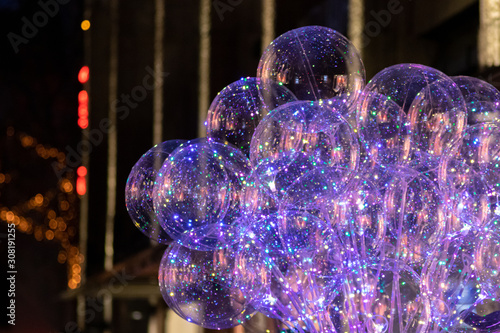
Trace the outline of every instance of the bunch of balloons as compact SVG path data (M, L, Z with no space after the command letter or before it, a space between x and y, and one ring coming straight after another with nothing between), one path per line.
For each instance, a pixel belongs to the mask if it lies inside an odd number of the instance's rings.
M469 77L449 77L436 69L416 64L400 64L382 70L365 85L365 70L357 50L344 36L326 27L312 26L291 30L274 40L262 55L255 78L243 78L220 91L207 113L207 138L167 141L152 148L141 157L130 173L126 189L126 206L137 227L150 238L168 245L159 269L159 287L168 306L186 320L209 329L222 329L240 325L258 311L280 321L293 332L500 332L500 92L488 83Z

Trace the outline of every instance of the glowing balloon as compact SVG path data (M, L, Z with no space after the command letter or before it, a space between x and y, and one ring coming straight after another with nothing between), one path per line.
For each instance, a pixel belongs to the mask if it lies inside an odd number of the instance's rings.
M495 219L488 224L475 240L476 246L475 260L474 262L478 277L481 284L482 292L486 294L490 298L500 300L500 223L498 219Z
M419 93L432 83L438 80L451 81L450 78L438 70L427 66L416 64L399 64L385 68L374 76L367 84L365 88L365 92L374 92L385 96L400 106L405 113L408 111L412 103Z
M439 179L440 185L448 199L452 225L452 231L460 230L466 225L476 227L482 227L490 221L500 213L500 191L500 128L494 123L484 123L469 127L465 130L462 140L456 143L441 162L439 170Z
M492 85L482 80L476 78L463 76L450 77L458 86L464 98L467 112L467 123L469 127L480 123L489 122L497 122L500 118L500 92Z
M375 163L385 166L390 165L401 165L405 163L409 155L410 147L410 138L406 126L406 116L401 107L388 97L377 93L365 90L361 94L357 103L356 114L357 128L361 142L362 152L366 155L361 158L364 169L373 169Z
M410 158L412 162L429 170L436 168L441 157L449 146L461 138L462 134L466 127L466 115L465 104L461 92L453 81L449 79L440 79L431 83L420 91L412 103L407 113L408 124L408 128L411 138L412 155Z
M226 140L248 154L251 138L255 129L262 118L271 110L285 103L295 100L294 96L290 93L284 87L277 85L273 95L266 102L259 92L259 80L255 78L243 78L229 85L219 92L217 96L213 101L208 111L207 122L207 136L213 138L221 140Z
M133 221L135 226L148 237L160 243L167 244L171 242L171 238L165 232L161 227L155 213L153 201L154 195L154 183L158 172L167 157L180 145L186 141L181 140L170 140L157 145L146 152L136 163L132 169L127 180L125 195L126 206L129 214Z
M387 239L394 248L393 253L384 254L402 261L415 268L425 262L427 255L435 244L444 234L446 226L444 211L443 195L435 184L425 176L411 169L401 167L393 170L394 176L388 185L383 199L384 205L385 217L387 221Z
M249 319L256 312L251 305L254 293L259 291L263 278L258 274L252 274L254 257L249 253L242 254L238 247L233 247L212 251L202 251L192 250L175 243L165 251L160 265L159 274L160 291L169 307L185 320L209 329L224 329L238 325Z
M357 92L364 87L365 73L364 67L358 52L350 41L339 33L329 28L317 26L307 26L292 30L276 38L269 46L263 54L260 60L256 76L262 81L262 88L264 92L272 88L272 84L284 85L300 100L310 100L315 101L323 99L327 99L345 94L349 104L356 100Z
M158 174L154 190L157 194L154 200L155 210L163 228L174 240L192 249L207 250L214 249L220 243L235 243L237 234L234 229L243 219L243 204L240 194L242 190L244 180L250 171L248 160L241 151L231 146L208 140L201 140L179 149L167 159Z
M288 195L287 199L297 205L314 205L315 197L339 193L354 175L358 166L358 154L359 146L351 128L342 116L332 109L328 103L314 102L293 102L285 105L275 110L263 119L257 128L252 139L251 146L250 159L258 180L274 196L279 200Z

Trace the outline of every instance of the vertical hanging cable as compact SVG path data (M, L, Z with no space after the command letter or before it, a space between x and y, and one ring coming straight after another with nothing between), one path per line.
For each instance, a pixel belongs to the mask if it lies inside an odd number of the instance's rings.
M116 204L117 166L117 120L114 100L118 97L118 50L119 28L118 0L110 0L110 59L109 84L108 117L111 125L108 136L107 200L105 232L105 251L104 270L111 271L113 267L114 245L114 224ZM103 298L103 317L105 323L110 325L112 321L112 296L107 292Z
M261 53L263 53L271 42L275 39L275 27L276 9L276 5L275 0L262 0L261 4L262 6L262 11L261 22L262 26L261 49Z
M118 91L118 0L110 0L111 22L110 51L109 93L109 108L108 115L111 125L108 138L108 157L107 180L107 201L105 239L105 256L104 269L111 272L113 265L113 237L116 202L116 188L117 156L117 131L115 103L113 102L117 99Z
M154 69L155 73L163 73L164 67L164 30L165 8L164 0L155 0L155 20L154 43ZM153 135L152 140L153 145L163 142L163 102L164 104L163 93L164 79L163 75L157 75L158 79L155 83L153 95ZM161 228L157 223L153 224L154 234L159 234ZM155 161L155 168L159 169L163 162L157 158ZM151 245L153 246L157 243L153 240L150 240Z
M359 52L361 57L363 56L363 40L364 18L364 0L349 0L348 9L348 37L352 42Z
M210 30L211 28L211 0L200 0L199 34L200 40L199 45L200 49L199 54L199 83L198 90L199 94L198 99L198 137L202 137L206 136L206 129L204 124L209 106L210 100L210 66L211 44Z
M164 68L163 62L164 58L164 29L165 7L164 0L155 0L155 24L154 47L154 69L155 73L162 73ZM154 89L153 104L153 145L155 145L162 142L163 136L163 76L159 75Z
M480 23L478 41L478 53L479 67L482 69L490 67L500 66L500 0L480 0Z

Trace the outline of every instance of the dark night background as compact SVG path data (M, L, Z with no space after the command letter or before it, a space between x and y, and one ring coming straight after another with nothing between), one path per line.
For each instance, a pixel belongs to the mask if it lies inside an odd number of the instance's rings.
M57 3L57 13L15 50L8 37L10 32L22 36L25 17L29 22L41 8L39 1L17 0L0 0L0 231L1 275L7 272L6 222L17 221L16 256L16 327L8 326L3 315L0 319L0 332L63 332L66 322L76 320L76 285L71 286L70 277L79 277L78 257L80 199L75 192L77 170L70 166L59 179L53 165L66 162L69 147L75 150L83 135L78 125L78 92L83 89L77 78L82 65L90 66L90 128L94 127L108 114L110 22L109 0L90 0L41 1ZM477 54L477 40L479 21L479 1L459 1L444 7L429 1L402 0L403 12L392 17L390 22L362 49L368 78L389 65L404 62L415 62L433 66L450 75L462 74L480 76L496 85L495 69L479 70ZM197 136L198 111L199 3L193 0L165 1L164 71L169 73L164 85L163 139L191 139ZM131 223L124 204L124 190L128 173L138 158L151 147L153 94L149 94L118 126L118 160L114 244L114 263L120 267L137 267L137 284L154 285L159 251ZM212 7L211 21L210 99L228 84L244 76L254 76L261 52L260 1L244 0L220 18ZM118 76L118 94L128 93L140 82L154 62L154 1L124 1L119 1ZM88 253L85 259L89 281L97 286L108 278L103 274L105 222L106 218L107 142L105 137L103 143L95 146L90 154L88 193L89 207ZM303 25L326 25L347 35L348 15L348 0L285 1L276 0L275 36ZM127 300L115 300L112 332L143 332L147 326L147 316L132 320L130 313L153 314L156 306L140 295ZM387 1L375 0L365 4L365 22L374 21L372 12L386 9ZM101 332L109 328L100 314L87 327L87 332ZM5 276L0 276L0 295L5 301L8 288ZM91 29L83 32L80 26L83 19L91 19ZM91 9L92 17L86 17L86 7ZM86 43L85 34L92 40Z

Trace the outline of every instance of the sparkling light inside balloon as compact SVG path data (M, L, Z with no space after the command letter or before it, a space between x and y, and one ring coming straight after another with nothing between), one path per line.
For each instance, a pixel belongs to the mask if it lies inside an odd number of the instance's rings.
M261 57L257 72L257 76L262 82L264 94L273 88L273 84L285 85L299 100L314 100L326 99L345 94L350 102L354 101L359 90L363 88L365 79L365 70L358 52L350 41L338 32L329 28L317 26L309 26L292 30L276 38L268 47Z
M456 142L447 155L441 162L439 174L440 184L448 197L448 201L453 219L454 229L460 229L466 225L478 227L483 227L500 213L499 199L500 181L500 129L495 123L483 123L467 128L460 142Z
M168 244L172 239L165 232L160 225L155 213L153 201L155 195L154 188L155 180L159 170L165 161L173 151L185 141L181 140L173 140L164 142L153 147L141 157L132 169L127 180L125 194L126 206L135 226L147 236L160 243Z
M358 165L358 154L359 146L350 126L342 116L332 107L327 103L302 101L287 104L275 110L265 117L256 130L252 139L250 157L257 179L271 194L280 200L285 199L295 205L316 205L315 199L327 195L331 196L339 193L354 175Z
M252 293L259 290L258 284L260 280L257 275L248 274L251 269L251 257L241 256L237 248L229 248L213 251L199 251L188 249L178 244L174 244L165 251L160 265L159 276L160 291L169 307L186 320L209 329L224 329L238 325L251 318L255 311L251 305L252 299ZM245 275L244 270L248 270Z
M364 87L364 66L349 40L329 28L313 26L292 30L275 39L262 56L257 77L238 80L222 90L211 105L207 120L208 138L185 142L169 141L151 149L134 165L127 183L126 204L133 221L147 236L161 242L173 242L161 261L159 273L160 290L168 306L186 320L209 329L226 329L243 323L257 311L282 322L277 326L301 333L431 333L500 332L500 200L500 130L498 126L499 91L483 81L467 77L450 78L438 70L418 64L400 64L382 70Z
M498 122L500 118L500 93L497 88L486 82L476 78L464 76L451 77L459 88L464 98L467 112L467 124L470 126L486 122Z
M200 140L177 150L167 159L160 170L156 179L154 205L161 224L164 229L174 240L191 248L208 250L216 248L219 242L233 242L237 235L234 230L239 222L243 222L241 196L242 184L249 170L248 160L240 151L233 147L209 140Z
M262 97L259 92L260 86L259 79L249 77L243 78L229 85L222 90L213 101L208 111L207 122L207 136L217 139L227 141L242 150L248 154L251 138L255 129L262 118L271 110L281 105L295 100L294 96L283 86L278 85L272 90L273 94L266 99Z

